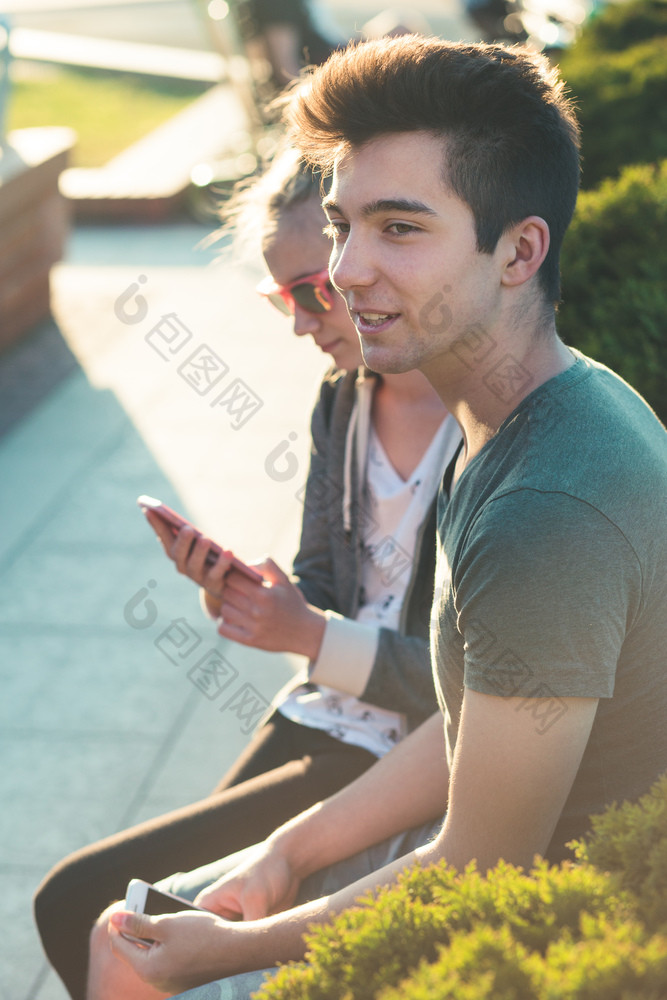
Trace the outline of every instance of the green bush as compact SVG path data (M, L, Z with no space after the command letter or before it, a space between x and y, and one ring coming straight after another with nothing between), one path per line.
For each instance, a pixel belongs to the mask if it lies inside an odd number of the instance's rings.
M558 313L558 329L563 340L616 371L647 399L663 421L667 421L667 226L667 164L667 160L657 167L643 166L627 168L618 180L604 182L598 190L581 192L573 220L564 242L561 264L563 302Z
M653 930L667 928L667 774L635 805L626 803L612 807L599 816L593 817L591 835L575 847L575 852L578 859L612 875L618 889L631 891L637 902L638 911L645 924Z
M317 928L310 937L306 962L285 966L260 996L280 1000L358 1000L380 996L386 986L397 986L425 959L429 964L437 959L449 976L463 974L470 954L487 957L480 967L499 997L500 980L520 992L515 995L530 997L526 985L534 974L526 965L528 955L544 956L554 940L576 941L582 937L582 913L586 913L606 927L609 920L622 924L632 924L633 908L623 893L610 892L608 878L590 866L551 868L542 862L531 874L501 863L484 878L472 866L460 875L443 864L424 869L418 867L405 872L396 886L360 901L362 905L344 912L330 925ZM496 955L499 941L512 960L495 971L491 956ZM514 943L511 951L505 947L509 938Z
M667 776L636 804L612 808L594 821L590 837L575 846L578 863L550 867L542 861L528 874L503 862L483 877L471 866L461 875L443 865L406 870L396 884L370 897L309 934L306 961L285 965L255 996L265 1000L488 1000L666 1000L667 984Z
M667 938L656 936L649 938L637 922L611 924L583 917L581 934L576 940L565 934L557 938L544 955L529 952L506 927L496 930L481 927L469 935L458 935L434 963L422 963L408 980L381 993L381 1000L497 1000L664 1000L667 977Z
M604 51L620 51L657 36L667 35L667 0L624 0L624 2L610 2L586 21L576 45L578 52L585 50L589 53Z
M617 175L623 166L633 163L650 163L667 157L667 36L654 38L620 52L592 52L577 44L561 59L561 72L577 103L579 120L582 128L583 187L595 187L603 178Z

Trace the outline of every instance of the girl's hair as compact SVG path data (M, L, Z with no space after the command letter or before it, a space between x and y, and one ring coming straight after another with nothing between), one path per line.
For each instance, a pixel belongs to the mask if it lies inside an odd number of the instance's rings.
M322 198L322 179L319 169L306 163L299 152L293 146L283 146L274 156L262 174L240 182L233 194L222 210L222 231L232 233L235 249L244 257L250 252L259 252L265 240L277 228L284 213L312 198Z

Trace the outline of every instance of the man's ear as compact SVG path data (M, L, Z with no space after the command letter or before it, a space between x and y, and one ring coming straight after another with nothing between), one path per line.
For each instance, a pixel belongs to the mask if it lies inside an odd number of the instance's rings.
M531 215L507 231L501 238L507 246L507 258L501 281L506 287L518 286L530 279L537 271L547 255L550 243L550 234L548 224L540 217Z

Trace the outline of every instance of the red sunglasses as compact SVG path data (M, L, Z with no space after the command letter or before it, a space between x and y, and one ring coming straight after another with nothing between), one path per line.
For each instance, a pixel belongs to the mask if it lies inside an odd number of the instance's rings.
M333 307L334 301L333 287L330 281L327 268L317 272L298 279L286 285L280 285L269 275L258 284L256 291L267 299L285 315L294 315L296 305L311 313L322 313L330 311Z

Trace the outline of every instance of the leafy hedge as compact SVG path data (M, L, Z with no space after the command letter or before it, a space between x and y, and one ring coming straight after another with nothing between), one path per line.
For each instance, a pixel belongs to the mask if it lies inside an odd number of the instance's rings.
M623 0L623 2L609 2L585 22L582 32L576 44L577 53L584 51L591 55L601 52L620 51L655 37L667 35L667 0Z
M605 177L617 175L622 167L631 163L649 163L667 157L667 35L647 40L622 51L592 52L577 43L561 59L561 72L576 101L579 120L582 128L583 186L589 188L595 186Z
M305 962L286 965L255 995L262 1000L500 1000L663 1000L667 995L667 775L636 804L613 808L594 820L590 837L576 846L577 862L551 867L541 861L529 874L503 862L483 877L471 866L461 875L443 865L406 870L396 885L363 899L328 925L312 930Z
M667 160L657 167L641 166L626 168L619 179L605 181L598 190L581 192L574 217L564 242L561 264L563 302L558 313L558 327L561 338L619 373L648 400L663 421L667 421L667 232Z
M667 776L665 776L635 805L625 803L620 806L614 805L600 815L592 818L591 835L576 846L575 855L580 862L609 873L619 890L629 891L637 902L640 914L647 926L653 929L667 928Z

